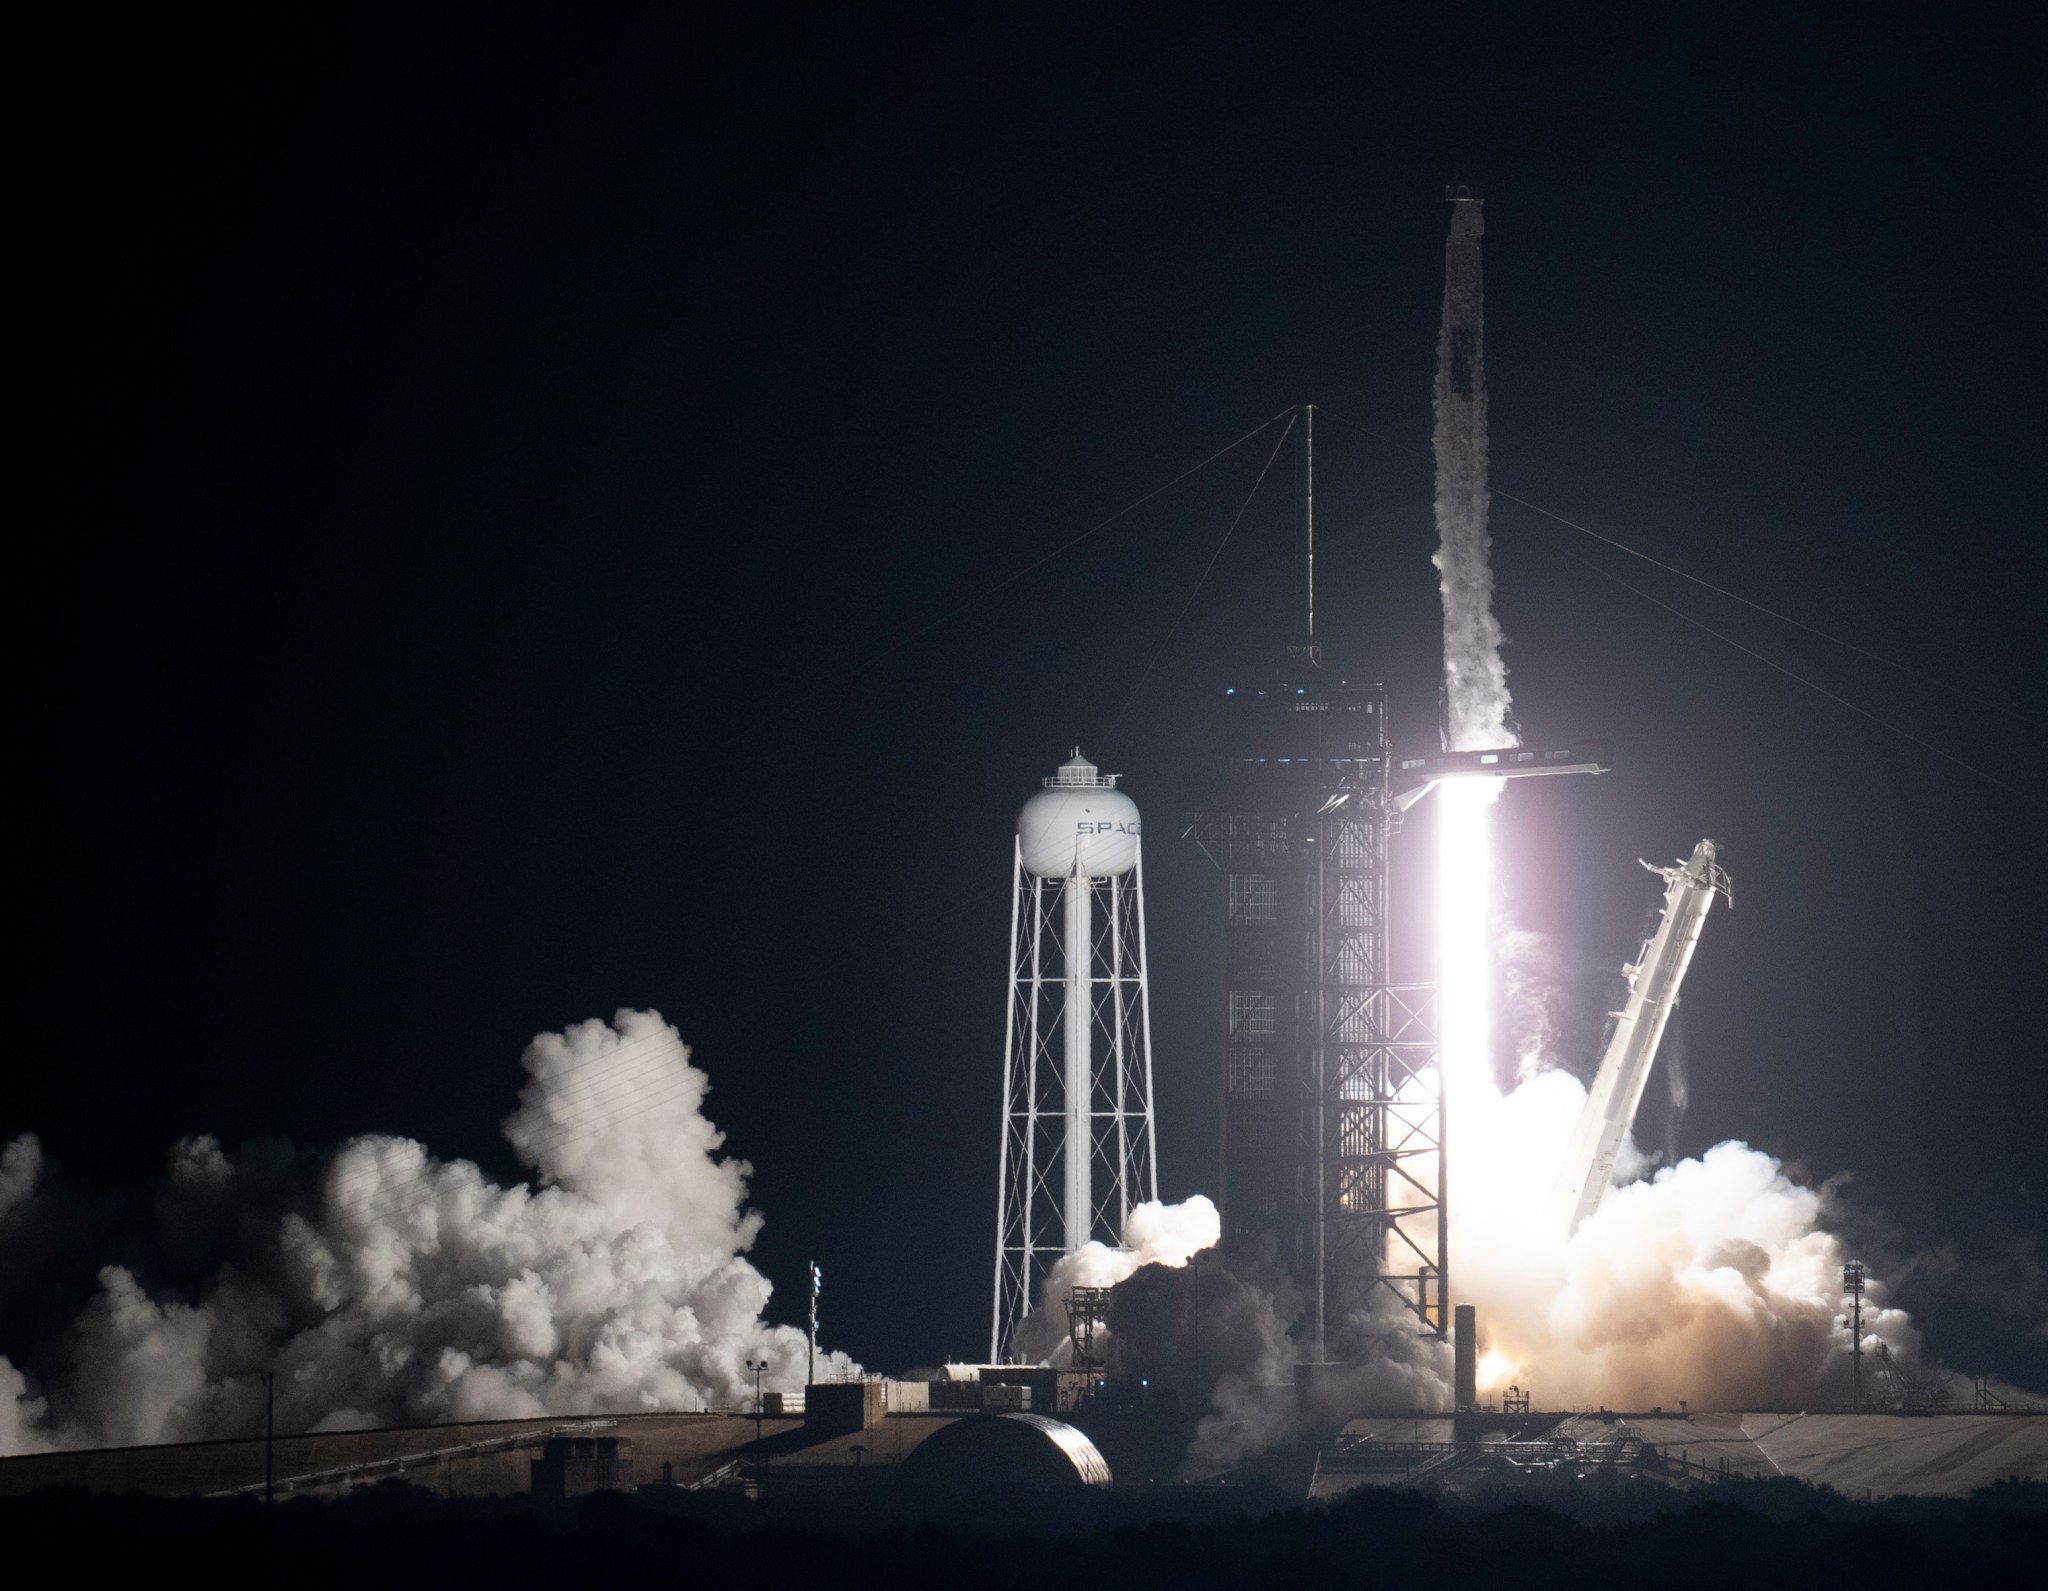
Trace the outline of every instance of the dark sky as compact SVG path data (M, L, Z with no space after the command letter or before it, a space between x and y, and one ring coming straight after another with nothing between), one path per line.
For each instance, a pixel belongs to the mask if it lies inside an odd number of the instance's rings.
M2002 7L1573 10L1189 7L736 9L488 6L209 20L80 7L41 65L54 110L31 146L29 505L17 627L27 960L0 1130L35 1129L76 1179L145 1188L173 1137L401 1131L513 1175L498 1133L531 1034L628 1005L660 1008L692 1043L768 1222L758 1253L793 1321L804 1261L826 1265L828 1339L882 1367L980 1351L988 1306L1009 829L1016 804L1078 739L1146 809L1163 1182L1172 1197L1213 1186L1221 902L1209 864L1174 839L1182 775L1219 750L1221 688L1263 672L1293 625L1293 513L1283 459L1141 688L1141 677L1266 458L1271 431L1067 555L988 589L1290 404L1316 402L1324 634L1342 673L1384 679L1406 740L1433 746L1437 649L1428 411L1449 181L1485 188L1494 484L1875 654L1830 645L1497 500L1497 572L1518 714L1531 740L1609 736L1613 776L1516 787L1505 803L1513 913L1559 936L1582 1065L1658 890L1636 865L1721 841L1737 904L1711 921L1686 994L1687 1152L1739 1135L1847 1186L1858 1241L1893 1270L1946 1362L2048 1385L2042 890L2043 175L2037 51ZM1956 766L1622 589L1603 570L1993 777ZM1403 909L1419 906L1427 821L1398 840Z

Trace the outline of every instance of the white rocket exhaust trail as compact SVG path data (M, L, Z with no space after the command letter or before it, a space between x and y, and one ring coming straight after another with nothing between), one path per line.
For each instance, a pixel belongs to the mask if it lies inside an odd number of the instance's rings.
M1706 907L1727 882L1704 845L1672 884L1663 933L1645 952L1630 1003L1637 1014L1619 1028L1592 1104L1577 1081L1541 1053L1523 1056L1517 1085L1504 1094L1495 1083L1489 1046L1495 937L1491 818L1499 780L1449 780L1437 788L1440 1046L1450 1148L1451 1298L1476 1304L1481 1328L1480 1394L1513 1378L1557 1406L1674 1404L1795 1407L1847 1393L1846 1340L1836 1321L1842 1247L1822 1226L1823 1195L1792 1180L1772 1157L1732 1141L1612 1192L1599 1217L1573 1232L1548 1198L1566 1144L1577 1172L1564 1178L1571 1223L1604 1194ZM1434 410L1437 552L1444 616L1444 739L1446 750L1482 750L1515 744L1490 564L1480 201L1459 189L1452 199ZM1903 1312L1887 1307L1880 1330L1898 1354L1917 1360L1917 1336Z
M1516 743L1507 724L1509 696L1500 650L1504 638L1493 612L1493 575L1490 565L1487 405L1484 352L1481 200L1457 189L1446 251L1446 271L1434 404L1433 448L1436 465L1435 519L1441 545L1433 560L1439 572L1444 616L1445 749L1449 750L1492 748Z

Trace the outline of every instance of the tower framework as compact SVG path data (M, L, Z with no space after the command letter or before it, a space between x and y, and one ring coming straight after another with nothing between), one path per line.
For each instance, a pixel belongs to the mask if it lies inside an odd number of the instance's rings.
M1384 691L1311 676L1304 683L1230 692L1226 698L1227 767L1221 785L1196 808L1186 830L1227 876L1221 1197L1226 1247L1253 1270L1269 1263L1297 1281L1307 1298L1305 1350L1317 1359L1350 1353L1388 1302L1406 1309L1431 1336L1447 1331L1444 1122L1433 987L1390 981L1387 851L1397 822Z

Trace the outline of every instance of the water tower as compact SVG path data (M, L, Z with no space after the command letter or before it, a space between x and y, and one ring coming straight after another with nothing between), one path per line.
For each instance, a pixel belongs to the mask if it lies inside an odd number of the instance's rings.
M1078 750L1024 805L1017 820L991 1358L1004 1362L1047 1268L1092 1239L1116 1245L1132 1204L1157 1198L1149 1008L1146 980L1140 818L1134 802Z

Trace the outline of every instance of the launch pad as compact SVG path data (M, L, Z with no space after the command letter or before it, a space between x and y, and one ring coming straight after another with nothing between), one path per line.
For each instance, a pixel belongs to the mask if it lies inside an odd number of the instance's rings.
M1115 1484L1156 1493L1169 1481L1264 1484L1298 1500L1328 1501L1365 1486L1497 1493L1561 1482L1642 1480L1683 1491L1780 1476L1831 1487L1846 1496L1961 1497L2006 1478L2048 1480L2048 1413L1976 1411L1924 1414L1614 1411L1438 1416L1420 1412L1357 1418L1263 1451L1225 1472L1180 1472L1178 1447L1157 1442L1157 1421L1135 1410L1067 1415L1103 1458ZM0 1457L0 1497L22 1497L52 1487L163 1498L262 1495L268 1456L276 1496L330 1497L400 1479L437 1497L570 1496L594 1490L632 1491L647 1501L723 1492L768 1497L895 1489L921 1445L958 1422L998 1417L966 1409L896 1409L894 1398L866 1397L851 1421L749 1411L623 1414L568 1422L551 1418L279 1436L270 1455L262 1438Z

